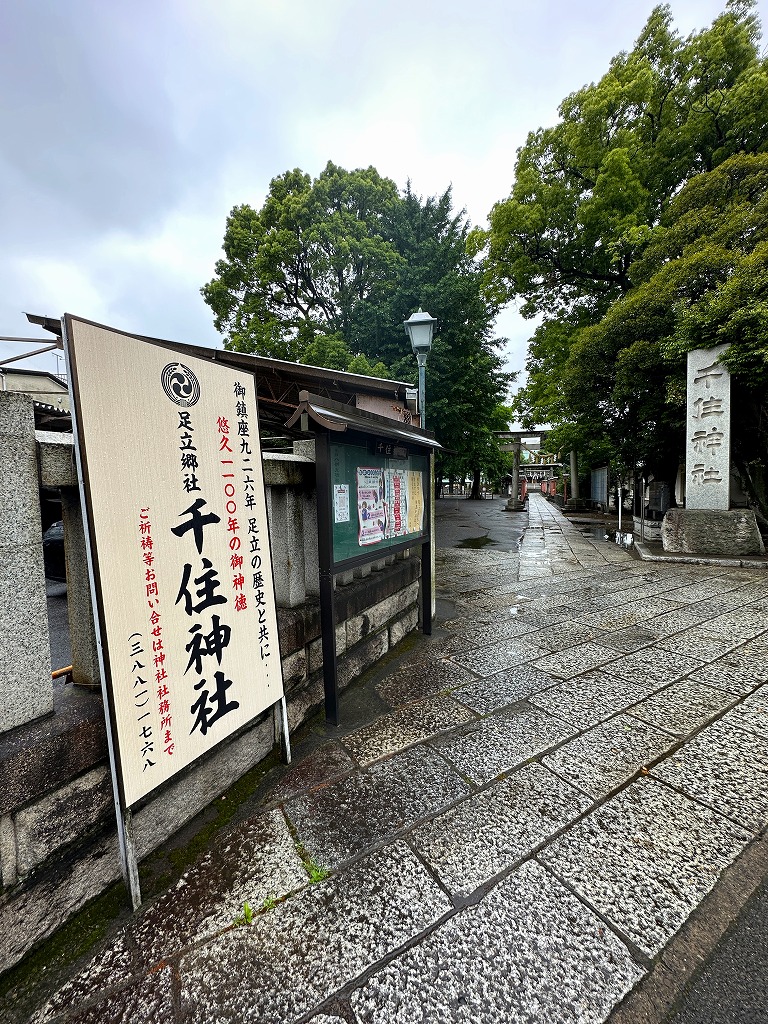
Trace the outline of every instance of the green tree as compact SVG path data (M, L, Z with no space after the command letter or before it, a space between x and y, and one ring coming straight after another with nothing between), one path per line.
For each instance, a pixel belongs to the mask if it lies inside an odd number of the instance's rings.
M610 397L612 408L602 416L606 431L618 434L622 448L647 461L649 452L675 463L683 445L682 426L685 413L685 361L688 350L729 344L725 360L732 373L732 455L744 489L764 518L768 519L768 170L768 154L733 156L712 170L693 177L669 204L643 255L629 270L635 287L624 298L613 304L600 323L582 332L573 345L563 377L569 402L585 416L584 388L598 389Z
M201 291L229 348L334 368L416 382L416 365L403 328L403 321L420 306L433 312L439 322L427 367L427 423L447 450L438 461L439 476L449 460L487 462L488 441L511 376L502 372L501 340L492 336L498 306L484 289L482 265L467 252L469 225L465 212L453 213L451 191L424 200L407 185L402 194L372 168L348 172L330 163L315 181L297 169L272 180L267 200L259 212L246 205L234 208L226 224L223 259L216 264L216 275Z
M616 55L603 79L572 94L561 105L558 125L531 133L518 155L512 195L493 208L489 233L472 240L487 247L488 289L494 296L519 299L524 316L542 315L543 322L532 339L528 361L529 383L516 398L516 408L525 420L556 424L560 435L598 458L629 464L639 460L655 465L658 475L674 476L675 450L681 447L680 373L684 331L695 327L691 309L685 318L675 290L693 269L678 263L666 279L639 291L645 261L664 244L659 228L675 215L681 190L740 152L759 154L768 150L768 65L757 49L760 35L754 0L732 0L709 27L683 38L674 30L669 6L656 7L631 52ZM662 344L661 339L675 337L679 344Z
M353 334L356 312L361 301L376 302L387 289L401 259L390 241L383 236L392 209L399 201L396 185L371 168L349 172L329 162L315 182L298 168L273 179L263 208L259 212L245 204L234 208L227 221L223 249L227 258L217 261L215 278L201 289L203 297L214 312L214 323L230 348L279 358L298 359L317 334L338 334L348 342Z

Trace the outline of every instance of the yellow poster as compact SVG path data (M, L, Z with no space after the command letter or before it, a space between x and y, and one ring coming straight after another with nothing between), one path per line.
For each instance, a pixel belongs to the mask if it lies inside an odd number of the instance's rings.
M422 472L410 470L407 472L408 484L407 521L407 533L419 533L423 530L424 509Z

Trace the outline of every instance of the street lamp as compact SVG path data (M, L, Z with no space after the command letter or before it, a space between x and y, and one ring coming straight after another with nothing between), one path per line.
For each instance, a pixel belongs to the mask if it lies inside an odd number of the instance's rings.
M434 326L437 321L426 312L422 312L421 307L418 312L411 315L408 320L404 322L404 328L410 340L413 351L417 358L419 378L419 400L420 422L421 427L425 429L425 371L427 358L432 346L432 339Z

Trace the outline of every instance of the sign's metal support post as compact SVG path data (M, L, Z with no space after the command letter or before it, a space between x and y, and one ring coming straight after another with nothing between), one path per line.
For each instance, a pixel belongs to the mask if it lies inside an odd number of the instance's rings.
M290 764L292 759L286 699L284 695L273 707L275 737L277 742L279 742L286 764Z
M130 808L124 807L121 795L113 730L112 713L105 664L101 620L97 600L90 518L87 505L79 435L78 402L72 402L73 438L85 541L86 557L103 702L104 707L107 743L117 827L121 870L125 885L130 894L133 910L141 906L141 897L135 847L132 830L132 818ZM62 317L62 331L67 379L73 381L70 350L66 322Z
M320 608L326 720L335 725L339 725L339 701L336 638L336 622L334 588L334 580L332 570L332 548L333 540L332 529L330 449L330 439L326 434L316 437L316 476L318 501L317 506Z
M125 847L126 861L125 866L126 884L129 890L133 910L136 911L141 905L141 897L140 884L133 829L132 813L130 808L124 808L122 815L122 827L125 840Z

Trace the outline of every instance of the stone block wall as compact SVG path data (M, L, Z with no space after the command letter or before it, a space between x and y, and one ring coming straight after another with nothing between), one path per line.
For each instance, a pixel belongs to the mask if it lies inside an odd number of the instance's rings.
M101 691L46 680L52 703L41 713L0 734L0 973L13 965L121 875ZM294 729L323 707L323 688L313 459L310 453L267 457L264 462L278 603L278 624L290 729ZM337 582L337 641L340 687L345 688L417 626L420 566L417 550L397 557L390 556ZM134 810L133 825L139 860L153 851L277 748L273 713L269 710ZM56 477L66 493L70 513L64 528L82 531L73 478L71 450L61 449L68 441L38 436L42 475L48 484ZM97 673L92 653L93 637L82 598L86 592L72 580L73 658L79 653L85 675ZM81 532L67 540L69 574L84 571Z

